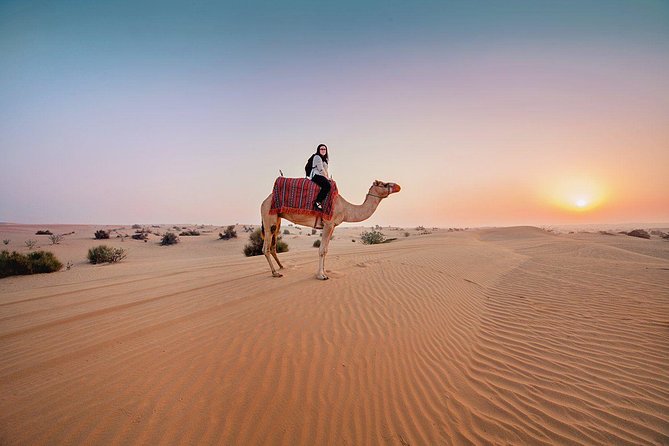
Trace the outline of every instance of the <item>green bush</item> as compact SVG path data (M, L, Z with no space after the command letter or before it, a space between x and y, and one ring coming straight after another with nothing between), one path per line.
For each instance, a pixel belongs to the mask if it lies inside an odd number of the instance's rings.
M177 235L176 234L171 232L166 232L163 236L160 244L165 246L166 245L171 245L179 243L179 239Z
M366 231L361 234L361 240L363 244L382 244L385 240L385 236L380 231L373 230L369 232Z
M15 252L10 253L4 249L0 254L0 278L16 275L23 275L54 272L61 269L63 265L51 252L41 251L32 252L26 255Z
M244 247L243 251L246 257L252 256L263 255L263 240L261 234L261 229L256 229L250 234L249 239L249 243ZM278 237L276 248L277 253L285 252L289 251L289 246Z
M122 260L126 257L126 252L121 248L116 248L110 247L106 245L101 245L89 249L87 257L90 263L94 264L103 263L114 263L118 262Z

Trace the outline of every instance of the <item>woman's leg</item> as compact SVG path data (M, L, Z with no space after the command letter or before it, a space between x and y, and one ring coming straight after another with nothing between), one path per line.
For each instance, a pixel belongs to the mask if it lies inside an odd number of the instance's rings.
M331 187L329 180L323 176L319 175L315 175L312 179L315 183L319 185L321 189L317 195L316 202L321 203L324 201L330 191Z

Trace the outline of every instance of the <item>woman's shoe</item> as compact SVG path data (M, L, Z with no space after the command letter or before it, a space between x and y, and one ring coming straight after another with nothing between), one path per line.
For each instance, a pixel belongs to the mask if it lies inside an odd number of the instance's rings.
M318 211L322 212L323 210L322 204L319 202L315 202L314 205L314 209Z

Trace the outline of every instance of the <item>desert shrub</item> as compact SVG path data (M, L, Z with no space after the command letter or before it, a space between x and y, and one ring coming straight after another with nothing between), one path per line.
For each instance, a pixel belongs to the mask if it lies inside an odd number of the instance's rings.
M105 230L99 230L94 233L94 238L97 239L109 239L110 237L110 232Z
M49 239L53 245L59 244L62 240L62 235L55 234L51 234L49 237Z
M176 234L171 232L166 232L163 236L160 244L165 246L166 245L171 245L179 243L179 239L177 235Z
M411 236L410 235L410 233L408 232L404 232L404 236L407 237Z
M286 228L283 232L284 235L290 235L290 231L287 229Z
M28 249L31 250L35 247L37 243L36 240L30 239L25 241L25 244Z
M196 230L185 230L187 231L183 231L178 235L183 236L199 236L200 234L200 232Z
M115 248L104 245L100 245L93 248L90 248L88 252L87 257L90 263L94 264L103 263L115 263L120 261L124 259L127 255L125 251L121 248Z
M142 240L146 241L148 238L148 234L144 232L140 232L132 235L131 238L137 240Z
M363 244L379 244L384 242L385 237L380 231L373 230L369 232L366 231L361 234L361 240Z
M219 233L219 238L225 240L227 240L233 238L237 238L237 234L235 230L235 225L229 225L231 226L227 226L226 231L225 229L224 233ZM244 229L246 230L246 226Z
M3 243L4 245L8 245L10 242L10 240L8 239L3 239Z
M255 256L263 254L263 241L260 229L256 229L251 233L249 237L249 242L245 246L243 250L245 256ZM285 252L289 251L289 246L278 237L276 248L277 253Z
M52 235L52 232L49 230L38 230L35 235Z
M142 229L142 226L138 224L133 224L131 228L134 229Z
M642 229L636 229L627 233L627 235L646 239L650 239L650 234L646 231Z
M317 229L312 229L311 231L311 235L315 235L317 231L315 230Z
M321 245L321 241L320 239L316 239L313 244L312 246L316 248L320 247Z
M47 273L57 271L61 269L63 265L51 252L42 251L32 252L26 255L15 252L10 253L4 249L0 254L0 278L16 275L22 275L43 273Z

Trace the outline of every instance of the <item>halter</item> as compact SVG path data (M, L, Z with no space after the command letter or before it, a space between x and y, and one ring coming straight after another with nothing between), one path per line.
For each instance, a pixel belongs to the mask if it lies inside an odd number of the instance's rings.
M385 187L388 189L388 194L385 196L380 196L369 193L367 193L367 195L381 199L387 198L392 192L392 188L389 184Z

